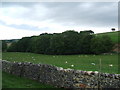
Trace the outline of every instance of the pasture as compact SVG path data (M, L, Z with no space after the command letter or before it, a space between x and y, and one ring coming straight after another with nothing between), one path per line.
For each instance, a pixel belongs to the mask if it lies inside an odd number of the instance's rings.
M118 72L118 56L117 54L101 55L44 55L40 54L28 53L12 52L4 52L2 56L3 60L7 60L12 62L16 61L14 62L30 62L40 64L38 63L45 64L50 64L55 66L62 67L66 69L68 68L80 70L89 71L97 71L109 73L116 73L120 73L120 72ZM101 61L101 71L100 68L100 59Z
M116 32L112 32L100 33L96 35L100 36L107 35L112 39L113 43L120 43L120 36L119 38L120 31L114 31Z

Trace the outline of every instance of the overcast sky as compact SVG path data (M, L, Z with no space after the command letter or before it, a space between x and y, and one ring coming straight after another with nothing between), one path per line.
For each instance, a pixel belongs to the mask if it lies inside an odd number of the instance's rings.
M3 2L5 3L0 3L1 6L0 11L0 38L1 40L6 39L16 39L21 38L26 36L39 35L39 34L47 32L48 33L60 33L66 30L75 30L79 32L85 30L93 30L95 33L110 32L113 27L117 29L118 27L118 3L116 2L90 2L86 3L80 2L53 2L47 2L41 3L43 2L35 3L24 3L16 3L10 2L12 3Z

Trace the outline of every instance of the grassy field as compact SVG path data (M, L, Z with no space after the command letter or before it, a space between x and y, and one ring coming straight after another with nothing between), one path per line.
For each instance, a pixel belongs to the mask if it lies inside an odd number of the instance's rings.
M45 55L39 54L27 53L11 52L5 52L7 53L3 53L3 60L6 60L14 62L14 61L21 62L29 62L36 63L49 64L54 65L60 67L67 68L76 69L90 71L99 71L100 59L102 64L101 67L101 72L114 73L119 73L118 70L118 56L117 54L107 55Z
M36 81L28 79L22 77L18 77L14 75L13 75L3 72L2 75L2 88L54 88L54 87L47 85L41 84Z
M102 33L96 34L99 36L106 35L110 36L113 42L116 43L120 43L120 37L117 35L120 35L120 31L117 31L113 32Z

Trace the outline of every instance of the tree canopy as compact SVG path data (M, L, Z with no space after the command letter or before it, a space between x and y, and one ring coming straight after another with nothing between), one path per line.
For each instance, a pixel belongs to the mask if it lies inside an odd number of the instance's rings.
M73 30L67 30L67 31L60 33L55 33L51 34L45 33L40 34L39 36L25 37L21 39L17 42L13 43L12 44L8 49L8 51L19 52L29 52L43 54L55 54L59 55L64 54L62 55L71 54L100 54L105 52L109 52L112 48L112 43L111 39L107 36L99 37L95 36L93 31L91 30L82 31L78 32Z
M7 43L4 41L2 41L2 51L6 51L7 49Z

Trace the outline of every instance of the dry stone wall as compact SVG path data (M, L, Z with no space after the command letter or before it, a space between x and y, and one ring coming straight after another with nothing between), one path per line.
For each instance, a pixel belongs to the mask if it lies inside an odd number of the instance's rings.
M11 62L4 60L2 60L2 69L4 72L8 72L8 73L16 75L21 77L25 77L31 79L39 81L39 82L49 84L60 88L64 87L62 88L120 88L120 74L116 74L100 73L96 72L84 71L69 69L63 69L63 68L50 65L44 64L39 64L27 63L15 62Z

